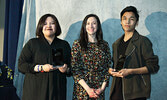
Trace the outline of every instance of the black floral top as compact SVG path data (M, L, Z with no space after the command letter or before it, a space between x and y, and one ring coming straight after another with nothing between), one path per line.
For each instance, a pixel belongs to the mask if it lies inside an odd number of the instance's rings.
M89 99L89 97L86 91L78 82L79 80L84 79L85 81L89 86L91 88L97 89L101 87L103 82L109 82L109 75L108 70L111 64L111 55L108 43L105 41L104 40L99 43L100 44L94 43L88 43L88 48L86 51L82 51L78 40L75 40L72 47L72 53L71 51L72 57L71 65L72 67L72 71L74 79L75 82L74 87L73 99L82 100ZM99 99L101 100L104 99L104 93L102 93Z

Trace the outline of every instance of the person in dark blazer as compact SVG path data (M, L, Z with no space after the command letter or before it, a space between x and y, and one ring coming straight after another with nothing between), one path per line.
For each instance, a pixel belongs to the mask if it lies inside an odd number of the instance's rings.
M124 31L124 35L114 42L112 46L113 52L113 68L109 68L109 72L113 77L112 84L110 92L110 100L145 100L150 97L151 87L151 80L150 75L154 73L157 73L159 69L158 60L158 56L154 55L151 41L146 37L141 35L136 31L135 27L136 27L138 23L139 17L137 9L133 6L129 6L125 8L124 8L121 13L121 24Z
M57 19L54 15L50 14L44 14L40 19L37 26L36 33L36 38L33 38L28 41L23 48L18 61L18 70L24 74L25 74L23 89L23 93L22 100L66 100L66 84L67 82L65 77L71 75L70 69L71 69L70 65L71 55L71 49L69 44L67 41L57 38L61 33L61 28ZM53 65L54 59L53 55L54 56L52 51L58 49L56 50L61 49L62 51L61 56L64 60L59 61L64 63L58 66L60 67L54 67Z

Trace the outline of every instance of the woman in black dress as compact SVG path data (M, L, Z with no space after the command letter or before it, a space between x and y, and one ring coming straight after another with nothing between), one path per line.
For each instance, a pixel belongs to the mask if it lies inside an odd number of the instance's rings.
M58 38L56 37L61 34L61 29L59 23L57 19L54 15L50 14L46 14L41 17L37 26L36 33L37 38L33 38L28 41L23 48L23 49L19 58L18 65L18 70L24 74L25 74L23 89L23 93L22 100L65 100L66 98L66 76L71 74L70 73L70 64L71 50L69 44L65 41ZM61 49L63 53L62 52L63 64L65 64L58 68L52 66L53 62L52 50L55 49Z

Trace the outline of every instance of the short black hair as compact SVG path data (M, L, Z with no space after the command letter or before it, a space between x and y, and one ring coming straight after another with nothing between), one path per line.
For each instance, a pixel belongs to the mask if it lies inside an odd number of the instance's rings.
M137 10L136 7L132 6L128 6L122 10L120 14L120 18L122 19L123 14L126 12L133 12L135 15L137 22L139 19L139 15Z

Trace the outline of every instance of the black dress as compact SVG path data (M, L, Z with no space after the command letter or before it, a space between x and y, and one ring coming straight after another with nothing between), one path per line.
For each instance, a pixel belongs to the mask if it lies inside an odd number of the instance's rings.
M25 45L23 49L19 58L18 65L18 70L24 74L25 74L23 89L23 93L22 100L65 100L66 98L66 76L70 73L62 73L58 70L53 71L49 72L43 72L45 73L39 72L34 72L34 66L39 64L40 65L48 64L52 64L52 49L61 48L63 49L64 62L70 67L71 49L69 45L66 41L56 38L53 41L50 45L44 37L39 37L41 38L34 38L29 40Z

